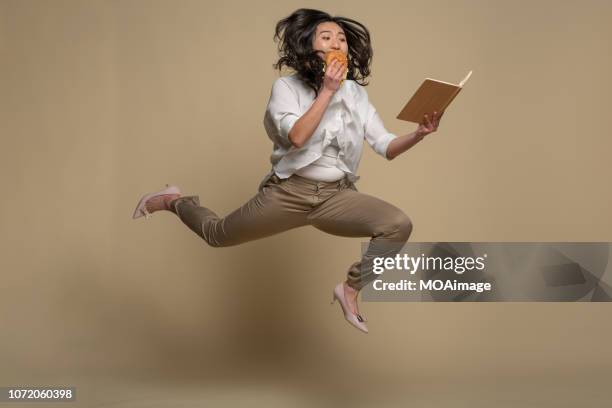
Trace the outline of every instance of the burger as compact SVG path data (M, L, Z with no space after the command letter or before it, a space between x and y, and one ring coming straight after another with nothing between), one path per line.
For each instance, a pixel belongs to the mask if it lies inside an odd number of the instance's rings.
M341 84L347 78L348 68L347 70L348 64L347 55L341 51L337 50L333 50L325 53L325 67L324 72L327 67L330 66L334 59L338 60L339 63L344 65L345 69L344 75L341 81Z

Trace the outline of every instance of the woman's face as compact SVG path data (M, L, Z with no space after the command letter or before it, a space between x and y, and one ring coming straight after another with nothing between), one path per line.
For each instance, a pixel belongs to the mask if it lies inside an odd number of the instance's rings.
M324 53L333 50L339 50L348 55L348 44L343 30L336 22L323 22L318 25L316 29L315 36L313 40L313 50L320 51L318 54L324 61L325 57Z

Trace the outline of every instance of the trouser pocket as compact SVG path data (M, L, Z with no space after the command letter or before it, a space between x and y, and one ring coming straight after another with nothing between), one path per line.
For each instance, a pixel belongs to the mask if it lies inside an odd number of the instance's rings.
M286 186L288 179L283 179L279 178L276 174L273 174L264 185L263 187L272 187L276 186L276 188L278 188L286 192L288 192L287 190L287 186Z

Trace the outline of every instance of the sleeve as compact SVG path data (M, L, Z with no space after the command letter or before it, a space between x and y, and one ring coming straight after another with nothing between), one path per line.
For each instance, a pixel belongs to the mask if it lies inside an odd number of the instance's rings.
M388 146L392 140L398 137L398 136L387 131L384 126L383 122L375 108L369 100L367 100L367 105L366 120L364 128L365 134L365 138L374 151L386 159L388 159L386 154Z
M278 142L286 146L292 146L288 136L290 131L295 123L301 115L297 94L282 78L278 78L273 85L269 102L266 111L266 118L265 122L266 126L271 128L269 133L273 133L279 138Z

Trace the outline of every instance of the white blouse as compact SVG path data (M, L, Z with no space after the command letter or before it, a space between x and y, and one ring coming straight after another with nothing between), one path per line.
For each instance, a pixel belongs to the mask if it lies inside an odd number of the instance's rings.
M338 162L338 158L340 150L336 137L334 137L329 145L323 149L321 157L306 166L295 171L295 174L314 180L319 181L331 182L339 180L345 177L346 173L340 169Z
M319 159L323 154L323 150L336 138L339 148L337 160L337 167L346 173L350 181L355 182L361 177L356 174L362 154L364 138L375 152L385 158L388 145L397 136L386 130L380 117L368 97L366 89L353 80L345 80L341 86L334 94L318 126L312 135L302 147L297 148L290 142L288 135L293 125L310 107L314 102L314 91L310 88L295 73L288 76L280 77L274 82L264 117L264 126L269 137L273 143L273 151L270 158L272 169L260 183L259 191L274 172L281 179L287 178L300 169Z

